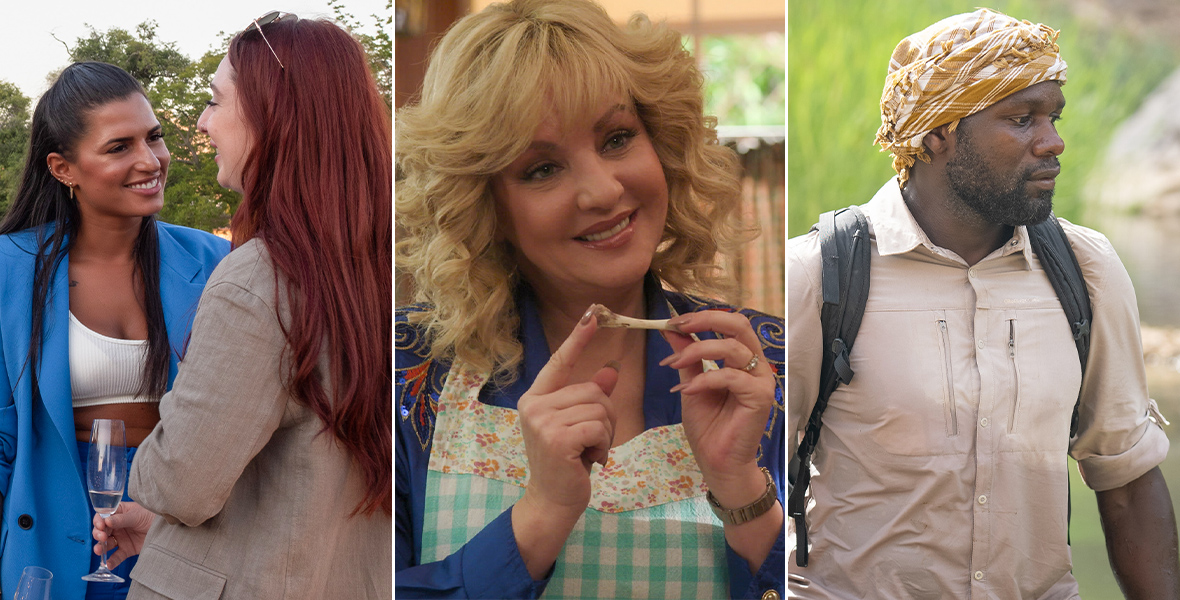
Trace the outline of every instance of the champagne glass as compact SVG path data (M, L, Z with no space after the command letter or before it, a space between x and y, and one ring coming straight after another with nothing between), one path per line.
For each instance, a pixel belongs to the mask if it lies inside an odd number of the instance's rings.
M50 600L50 588L52 580L52 574L49 570L35 566L29 566L24 568L12 600Z
M127 478L128 468L126 457L125 430L123 420L95 419L92 426L91 443L88 456L86 480L91 503L96 513L105 519L114 513L121 502ZM104 540L103 545L100 566L95 572L81 577L87 581L112 582L117 583L125 580L110 571L106 563L106 549Z

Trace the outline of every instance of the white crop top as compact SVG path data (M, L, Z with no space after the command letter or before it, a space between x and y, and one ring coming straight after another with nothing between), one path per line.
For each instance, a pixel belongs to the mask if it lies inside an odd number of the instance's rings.
M146 360L147 341L118 339L102 335L86 327L71 312L69 330L69 363L73 408L108 404L157 401L147 397L135 398L142 381L144 364Z

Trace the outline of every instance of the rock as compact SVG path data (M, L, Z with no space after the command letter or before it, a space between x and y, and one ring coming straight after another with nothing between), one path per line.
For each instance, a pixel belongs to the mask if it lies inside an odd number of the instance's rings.
M1141 331L1143 352L1145 360L1148 364L1154 364L1175 366L1180 364L1180 329L1142 326Z
M1152 216L1180 215L1180 169L1175 168L1180 162L1180 68L1147 97L1139 110L1119 126L1112 138L1102 170L1094 175L1091 188L1095 201L1102 206L1122 211L1141 211Z

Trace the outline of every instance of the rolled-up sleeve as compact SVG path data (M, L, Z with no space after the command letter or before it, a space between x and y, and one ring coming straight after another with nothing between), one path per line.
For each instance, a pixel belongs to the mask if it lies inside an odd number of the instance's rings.
M1151 417L1135 292L1128 273L1109 242L1101 234L1064 223L1086 278L1092 306L1091 346L1081 391L1078 435L1071 441L1070 453L1078 462L1086 485L1098 492L1125 486L1162 462L1167 454L1169 442L1160 424Z

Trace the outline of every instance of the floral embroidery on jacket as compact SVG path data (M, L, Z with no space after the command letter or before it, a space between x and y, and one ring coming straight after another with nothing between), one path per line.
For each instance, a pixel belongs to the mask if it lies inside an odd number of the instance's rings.
M429 358L429 343L422 330L407 321L407 313L422 311L422 306L409 306L397 310L395 321L395 389L399 418L410 423L420 447L424 450L429 446L433 435L438 406L438 401L450 365Z

